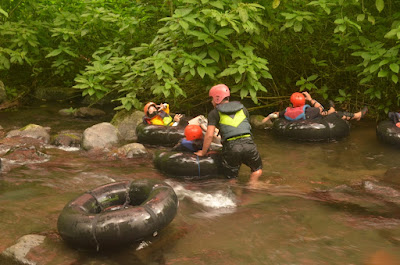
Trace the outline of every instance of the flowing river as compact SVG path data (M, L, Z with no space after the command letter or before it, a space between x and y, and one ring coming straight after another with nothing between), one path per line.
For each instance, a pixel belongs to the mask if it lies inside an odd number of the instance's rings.
M108 264L294 264L400 264L400 205L366 190L370 182L380 182L384 177L386 171L398 164L400 151L379 142L376 138L374 121L352 122L350 137L338 142L324 143L300 143L285 141L272 137L268 131L254 131L255 139L264 164L263 174L257 186L248 187L249 169L243 165L237 182L221 179L194 181L184 181L164 176L154 168L151 154L156 149L149 147L150 154L146 157L127 159L112 158L104 154L90 155L86 151L74 149L64 150L49 145L44 151L48 159L41 163L29 163L13 167L0 175L0 252L15 244L21 236L35 234L46 236L42 246L31 250L29 258L39 264ZM112 181L148 178L164 180L172 186L179 198L178 214L172 222L156 236L128 246L110 251L92 252L73 249L66 245L57 233L57 218L66 203L86 191ZM0 124L8 131L32 123L51 127L51 134L64 129L82 130L101 121L110 121L111 115L99 120L83 120L61 117L57 113L61 106L27 107L15 112L0 112ZM0 258L0 264L7 263Z

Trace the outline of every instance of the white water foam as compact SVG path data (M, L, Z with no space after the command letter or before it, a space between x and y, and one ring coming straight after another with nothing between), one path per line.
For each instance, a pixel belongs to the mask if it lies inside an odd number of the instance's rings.
M171 186L172 186L179 199L184 199L182 198L188 197L197 203L209 208L216 209L228 209L236 208L237 205L235 201L234 195L229 191L223 191L219 190L212 193L207 193L205 192L188 190L183 186L170 181L166 182Z
M63 146L47 145L46 144L45 148L50 149L58 149L68 152L72 152L79 151L80 149L79 147L75 147Z

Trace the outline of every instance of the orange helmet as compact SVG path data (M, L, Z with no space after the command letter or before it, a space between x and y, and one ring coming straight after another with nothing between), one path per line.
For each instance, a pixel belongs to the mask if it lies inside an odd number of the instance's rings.
M155 106L157 105L153 102L148 102L144 107L144 111L145 115L148 115L148 111L151 106L157 107Z
M293 105L293 107L300 107L305 105L305 98L303 94L298 92L296 92L291 95L290 100Z
M228 87L224 84L219 84L212 87L209 92L209 96L213 98L216 104L220 104L223 100L225 98L230 96L230 91Z
M190 141L198 139L202 139L203 137L203 132L200 126L198 125L192 125L194 124L186 126L184 132L186 139Z

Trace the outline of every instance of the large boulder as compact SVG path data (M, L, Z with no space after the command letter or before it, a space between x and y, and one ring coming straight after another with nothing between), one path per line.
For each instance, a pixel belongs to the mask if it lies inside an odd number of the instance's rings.
M94 125L86 129L83 133L82 142L82 146L85 150L96 149L100 149L109 148L117 144L119 140L118 129L110 123L103 122L99 124Z
M136 129L137 125L141 124L143 119L144 113L145 112L139 111L128 112L126 111L119 111L113 118L111 122L118 130L120 134L121 138L121 140L128 141L135 141L137 140Z
M1 80L0 82L0 103L2 103L6 101L7 100L7 96L4 84Z
M50 139L50 135L48 131L51 129L47 127L43 127L39 125L34 124L30 124L18 130L13 130L7 133L6 137L10 138L11 137L26 137L31 138L38 139L44 142L45 143L49 143Z

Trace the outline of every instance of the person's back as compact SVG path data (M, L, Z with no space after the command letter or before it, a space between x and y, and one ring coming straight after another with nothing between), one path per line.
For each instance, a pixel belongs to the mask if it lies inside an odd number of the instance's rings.
M214 108L208 115L208 125L206 134L203 145L203 149L195 153L200 156L206 155L210 146L216 128L219 128L222 139L222 163L224 175L228 178L237 178L241 164L243 163L250 167L252 172L249 182L256 182L262 173L262 162L251 135L251 127L249 121L249 115L247 109L239 102L229 102L230 91L226 85L221 84L212 87L209 92Z

